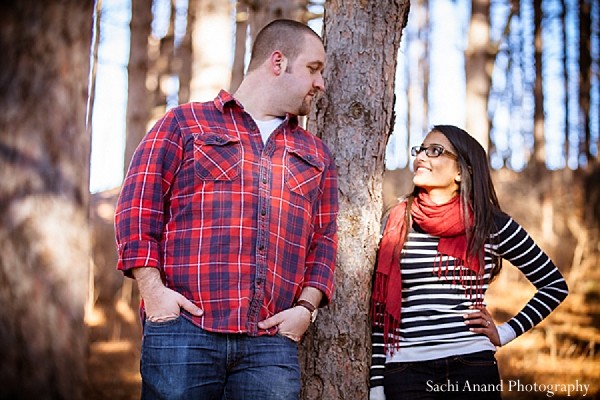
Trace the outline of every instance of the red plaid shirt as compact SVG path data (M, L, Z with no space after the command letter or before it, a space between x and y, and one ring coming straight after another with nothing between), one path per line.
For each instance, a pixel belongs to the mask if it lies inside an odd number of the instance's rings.
M164 284L182 294L205 311L202 317L185 316L204 329L215 332L244 333L251 335L275 334L274 328L267 332L257 329L258 322L292 306L304 287L311 286L324 292L324 304L332 299L337 242L337 185L334 161L327 147L317 138L298 126L296 117L288 116L264 145L255 122L227 92L221 91L213 102L185 104L169 111L147 134L135 152L118 201L115 220L118 255L118 269L131 277L131 269L137 267L155 267L160 269Z

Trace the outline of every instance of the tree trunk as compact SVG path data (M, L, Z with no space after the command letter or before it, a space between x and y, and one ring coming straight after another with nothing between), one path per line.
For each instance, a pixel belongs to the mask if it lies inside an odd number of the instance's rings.
M179 104L181 104L189 102L191 97L191 87L193 55L192 36L192 32L195 25L196 13L190 12L189 7L194 7L194 4L198 1L188 2L188 8L186 16L185 34L176 45L174 51L173 66L172 68L174 75L178 76L179 82L179 89L178 98Z
M246 46L248 23L248 7L243 2L238 0L236 3L236 22L234 56L231 74L230 88L229 89L230 93L234 93L237 89L244 78L245 67Z
M308 21L307 17L307 13L308 0L244 0L243 2L249 7L249 17L250 35L252 42L259 31L271 21L282 18L289 19L305 23Z
M152 11L152 0L132 0L132 15L131 19L130 52L128 67L128 86L126 128L126 139L124 163L124 171L126 175L133 154L147 130L147 124L150 118L150 103L146 83L148 71L148 39L151 33Z
M489 50L490 42L490 0L472 0L471 17L468 38L468 45L465 56L466 76L466 129L483 147L487 151L489 147L489 135L488 100L491 83L491 76L493 57Z
M326 3L323 30L327 59L324 75L327 91L319 100L310 117L308 130L322 137L334 154L338 170L340 207L339 222L339 244L336 277L336 290L332 304L320 313L315 327L310 330L302 343L301 362L304 371L302 399L368 399L368 374L370 362L370 327L369 310L371 283L380 228L385 147L393 126L394 84L398 51L402 30L406 25L409 8L409 0L394 2L383 1L333 0Z
M561 40L563 44L562 51L562 75L565 97L564 111L565 109L564 119L565 128L564 135L564 144L565 164L567 169L569 168L571 155L570 136L571 132L570 115L570 105L572 96L570 92L569 77L569 53L568 48L569 48L567 31L568 27L567 14L568 14L567 7L568 9L567 0L561 0L560 3L561 7L560 16L560 21L562 28Z
M533 159L528 167L529 170L534 173L533 177L539 176L544 168L545 162L545 148L544 125L544 108L542 66L542 53L543 49L542 42L542 22L543 18L542 11L542 0L533 0L534 12L534 35L535 73L534 96L534 130Z
M422 57L419 58L418 63L420 71L418 73L421 79L422 96L420 100L420 104L422 112L421 128L419 132L420 135L428 131L430 127L429 122L427 117L429 113L429 98L430 76L431 69L430 62L430 50L431 24L429 0L419 0L422 14L423 12L422 20L419 27L419 35L425 39L420 42L423 47ZM410 149L406 148L409 155L410 153Z
M594 163L595 158L591 153L591 132L590 109L591 100L590 96L592 69L591 49L592 44L591 35L592 35L591 28L591 2L587 1L579 1L579 18L580 22L579 39L579 103L581 111L581 115L580 124L583 131L581 139L581 146L579 154L584 155L588 163ZM599 38L595 38L597 44Z
M206 101L214 99L220 89L225 89L229 87L231 72L230 67L231 63L232 25L231 17L232 13L232 5L230 1L214 0L201 0L189 5L197 8L194 12L194 25L192 30L193 58L191 90L191 101Z
M176 5L173 0L170 5L169 23L167 31L163 37L157 37L151 35L149 41L148 88L151 101L151 123L159 118L165 113L169 95L172 95L173 88L171 84L173 59L175 48L175 36L174 29L176 10Z
M93 20L93 1L71 0L22 0L11 2L2 2L0 6L0 109L0 235L0 397L10 399L78 399L82 397L82 387L85 377L85 356L87 340L84 319L90 257L88 223L90 136L86 121L86 104Z
M408 108L407 117L408 134L407 137L407 145L405 150L408 160L410 160L410 149L411 137L417 137L419 141L422 134L429 128L427 116L428 114L428 99L429 77L430 68L429 65L429 41L431 29L429 7L429 0L418 0L413 6L411 10L411 26L414 26L414 37L407 45L407 54L406 59L408 76L407 103Z

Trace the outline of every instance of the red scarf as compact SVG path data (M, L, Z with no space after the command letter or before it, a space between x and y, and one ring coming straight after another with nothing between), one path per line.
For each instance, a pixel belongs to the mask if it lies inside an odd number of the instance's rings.
M407 230L406 222L407 200L393 207L389 215L379 247L374 288L372 298L372 309L374 325L384 329L384 340L386 349L396 350L399 346L398 342L389 337L400 325L400 318L402 298L402 285L400 263L400 256ZM433 203L426 192L420 192L414 200L410 210L413 220L428 234L440 237L437 250L436 263L438 267L438 276L448 272L449 260L443 261L443 256L453 256L456 264L477 273L479 278L476 287L481 287L480 261L478 257L467 257L467 240L462 215L462 209L459 196L455 196L447 203L440 205ZM463 277L461 272L459 279Z

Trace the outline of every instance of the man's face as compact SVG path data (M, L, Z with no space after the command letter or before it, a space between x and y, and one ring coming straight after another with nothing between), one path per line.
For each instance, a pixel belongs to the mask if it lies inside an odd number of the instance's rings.
M325 60L325 51L322 42L317 38L311 35L306 35L304 41L304 49L294 60L286 65L285 71L281 76L282 82L281 89L282 100L287 107L285 111L293 114L302 116L308 114L313 100L317 93L324 90L324 81L322 76Z

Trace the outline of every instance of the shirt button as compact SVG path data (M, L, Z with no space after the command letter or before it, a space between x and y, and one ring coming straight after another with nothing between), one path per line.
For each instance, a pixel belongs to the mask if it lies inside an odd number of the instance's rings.
M262 178L262 183L265 184L267 183L267 178L265 177Z
M264 216L266 215L266 210L264 209L261 210L261 215Z

